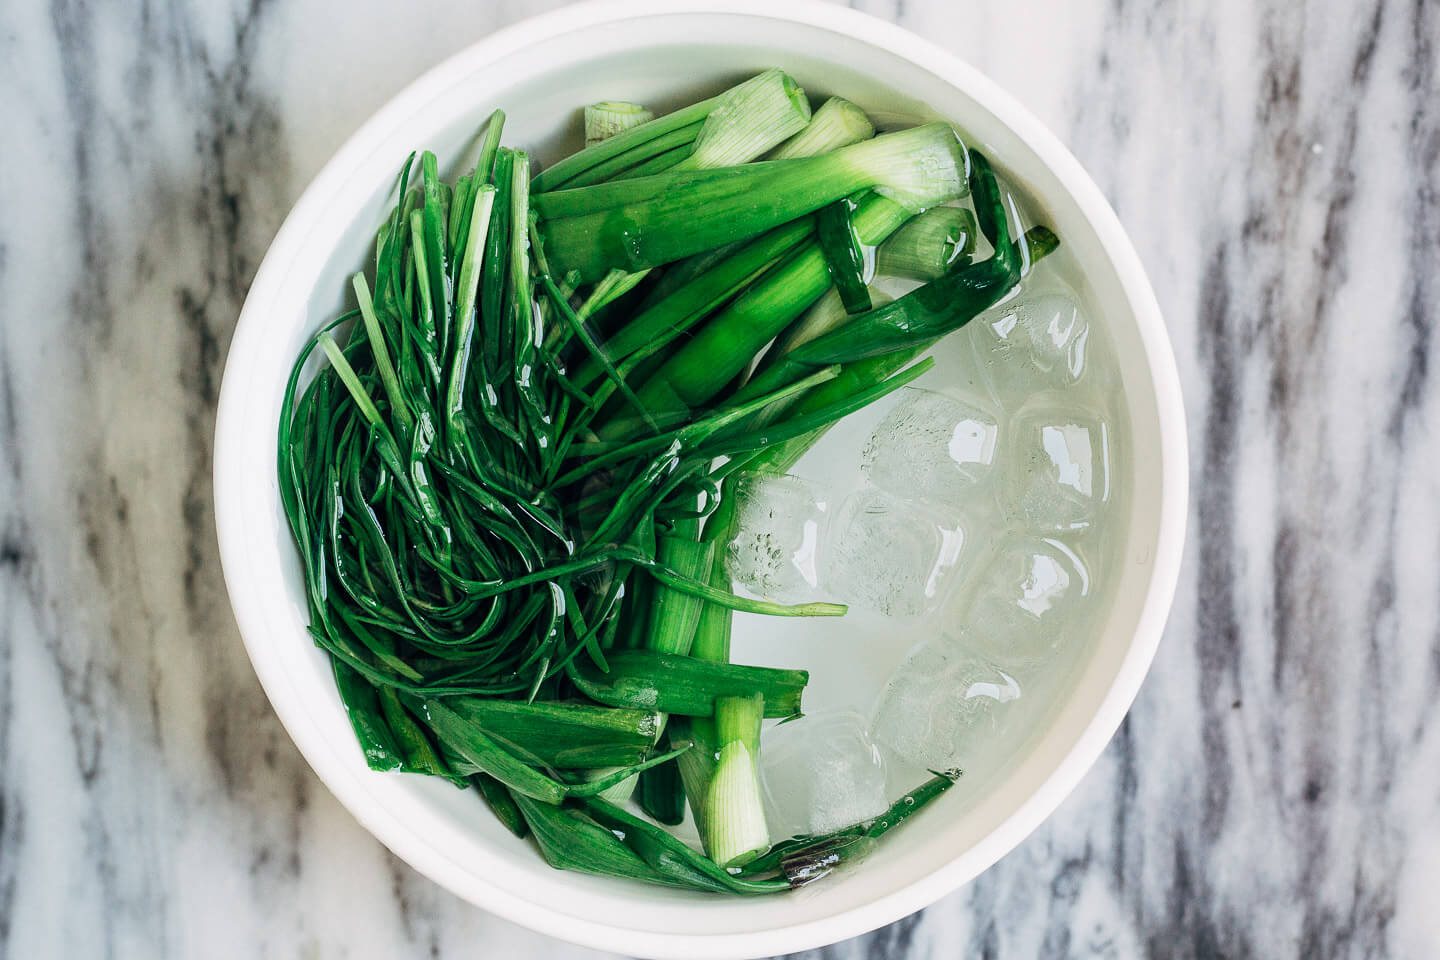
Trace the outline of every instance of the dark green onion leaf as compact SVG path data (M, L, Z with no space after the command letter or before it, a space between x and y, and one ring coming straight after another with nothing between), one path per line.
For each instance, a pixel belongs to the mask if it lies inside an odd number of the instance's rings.
M865 312L872 308L868 286L866 258L851 220L857 205L849 198L845 198L820 209L816 215L817 238L831 277L834 282L847 312L852 314Z

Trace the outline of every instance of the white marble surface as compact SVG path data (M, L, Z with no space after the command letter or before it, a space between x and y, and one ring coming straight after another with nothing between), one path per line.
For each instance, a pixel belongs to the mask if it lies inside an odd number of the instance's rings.
M1168 637L1135 709L1098 766L1046 825L984 877L913 918L820 954L826 957L1432 957L1440 947L1440 479L1440 396L1435 379L1440 313L1440 6L1427 0L866 1L861 6L953 48L1004 84L1074 147L1129 227L1168 315L1186 388L1194 462L1192 537ZM341 140L396 89L442 56L541 6L514 0L449 3L10 0L0 6L0 749L0 955L8 957L593 957L470 908L395 861L338 806L307 768L271 714L237 638L219 576L210 505L211 426L220 366L247 283L289 204Z

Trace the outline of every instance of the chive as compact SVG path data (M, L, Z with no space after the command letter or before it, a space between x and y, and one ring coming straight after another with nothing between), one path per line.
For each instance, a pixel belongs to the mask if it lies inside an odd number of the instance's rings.
M545 194L536 199L553 260L565 269L576 269L583 281L594 281L610 269L637 270L673 261L697 252L757 234L857 191L871 187L912 212L953 199L963 191L965 160L963 149L948 125L937 123L885 135L807 159L766 162L718 170L670 172L656 176Z
M800 712L802 692L808 680L808 672L708 662L689 657L638 650L616 652L610 658L610 669L607 674L578 667L571 677L579 690L591 699L613 706L657 710L665 713L704 717L713 714L716 700L728 696L743 696L758 692L764 696L765 716L788 717Z
M975 250L977 237L975 218L969 209L942 205L924 212L899 229L879 247L876 257L876 272L885 275L925 281L937 279L954 269L969 262Z
M807 126L773 151L766 159L779 160L818 155L869 139L875 135L875 129L865 112L853 103L840 97L832 97L816 110Z
M610 138L633 127L646 123L654 119L653 112L639 104L623 101L601 101L585 107L583 111L585 140L588 147Z

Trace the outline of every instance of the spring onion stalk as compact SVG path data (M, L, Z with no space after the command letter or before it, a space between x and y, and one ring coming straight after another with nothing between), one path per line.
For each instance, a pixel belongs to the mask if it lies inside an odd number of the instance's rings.
M583 282L594 282L611 269L637 270L666 263L770 229L848 195L871 188L913 213L958 197L965 191L966 153L950 127L942 122L885 135L815 157L696 172L679 172L546 194L536 198L552 260L563 270L575 269Z
M721 105L711 112L695 141L692 154L673 168L677 171L708 169L746 163L760 156L806 127L811 118L811 109L804 92L789 75L777 69L770 69L728 91Z
M602 704L640 709L654 709L666 713L706 718L714 713L717 699L761 693L764 697L766 715L779 719L800 713L803 690L808 680L808 671L782 669L709 662L690 657L662 654L643 650L615 651L609 658L610 669L606 674L583 666L571 676L577 688L588 697Z
M716 722L719 756L705 795L702 839L707 853L716 864L725 868L740 866L764 852L769 846L769 833L760 796L757 762L761 721L765 711L763 696L723 697L717 705Z
M700 329L636 394L643 405L658 412L698 408L711 399L748 365L756 353L822 296L832 283L828 265L817 244L805 244L752 285ZM883 197L871 194L861 201L855 215L855 228L863 243L875 244L887 237L912 215L906 208ZM637 426L632 419L612 421L597 430L604 439L625 436Z
M742 241L718 247L690 257L678 264L671 265L642 302L638 310L646 311L680 291L718 265L725 262L745 248L746 242ZM798 159L816 155L873 136L873 127L866 136L832 146L813 140L795 146L786 159ZM816 121L812 116L811 126Z
M994 253L989 259L950 273L915 290L889 304L852 318L842 329L834 330L792 350L795 359L809 364L842 363L877 356L910 346L918 339L933 339L958 328L999 300L1019 281L1022 261L1010 239L1007 214L995 180L984 157L977 151L970 157L978 174L975 199L977 216L991 219Z
M648 170L659 172L654 165L658 158L676 155L675 163L690 155L696 138L704 126L703 121L678 128L639 145L628 151L596 165L566 182L566 190L602 183L622 177L642 175L639 171ZM664 169L675 164L670 162Z
M693 149L692 142L663 151L642 162L629 167L612 178L616 180L625 180L656 175L672 169L688 157Z
M739 84L720 94L644 123L629 128L558 162L535 178L534 187L537 191L551 191L567 186L577 177L598 165L625 154L640 157L640 149L652 141L682 128L699 125L718 109L724 107L737 92L763 77L781 72L772 70ZM771 75L763 86L770 87L778 86L783 95L785 85ZM653 157L656 153L652 152L642 156ZM792 88L794 82L786 78ZM808 102L804 108L808 116Z
M689 329L785 254L814 233L809 221L800 220L777 228L747 243L730 256L638 315L604 344L604 353L618 364L639 352L646 357ZM601 371L598 364L584 364L576 373L576 382L585 387L597 380Z
M722 101L722 95L704 100L619 133L600 143L577 152L547 168L534 178L533 187L537 192L560 189L573 179L598 165L682 128L695 126L697 135L699 126Z
M814 112L809 124L805 128L775 149L766 159L780 160L819 155L869 139L875 135L874 127L864 110L853 103L840 97L832 97Z
M784 225L750 241L742 241L699 254L669 268L643 301L635 318L605 344L605 353L616 361L627 374L633 370L647 380L649 374L641 366L651 357L658 357L693 326L794 247L812 235L811 221L801 219ZM873 127L861 137L832 145L826 138L813 138L792 147L787 158L803 158L873 136ZM593 383L600 373L599 365L589 361L576 373L576 382L583 386ZM604 384L597 394L597 402L602 402L613 392ZM631 358L628 363L621 363L622 358Z
M655 591L649 623L649 635L644 647L663 653L685 655L689 652L704 601L697 596L660 584ZM687 519L675 523L672 532L657 537L657 560L683 576L697 578L708 576L711 564L712 544L700 538L700 521Z
M625 101L602 101L585 107L583 112L586 146L590 147L629 129L654 120L654 113L641 105Z
M967 208L940 206L925 212L902 227L879 247L876 260L876 272L885 275L925 281L935 280L967 261L975 251L977 234L974 215Z
M832 288L803 315L778 335L751 377L731 398L731 403L741 403L772 392L802 376L813 367L794 360L791 354L795 348L842 325L851 315L840 298L838 290ZM892 297L882 291L870 289L869 294L873 306L882 306L892 301ZM778 403L771 411L772 415L779 413L784 407Z

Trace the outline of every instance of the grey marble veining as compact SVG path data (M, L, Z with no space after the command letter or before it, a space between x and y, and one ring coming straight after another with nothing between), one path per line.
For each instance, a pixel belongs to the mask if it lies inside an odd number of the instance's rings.
M830 958L1226 956L1435 957L1440 941L1440 400L1434 380L1440 307L1440 6L1423 0L999 2L896 1L861 5L958 51L1013 92L1067 141L1113 201L1150 271L1175 340L1189 408L1194 494L1187 562L1165 643L1137 704L1099 764L1049 822L990 872L918 916L813 955ZM401 865L350 819L306 767L270 711L239 644L219 576L209 495L212 416L222 359L250 278L290 203L343 138L394 91L440 57L541 6L509 0L457 4L13 1L0 6L0 693L0 955L9 957L592 956L474 910Z

